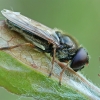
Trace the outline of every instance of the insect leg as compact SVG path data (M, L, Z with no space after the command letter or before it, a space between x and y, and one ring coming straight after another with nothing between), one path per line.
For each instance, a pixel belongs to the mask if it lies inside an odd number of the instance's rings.
M55 62L62 68L62 72L61 70L59 80L59 85L61 85L62 76L64 71L65 71L68 66L69 62L66 64L68 65L66 65L59 61L55 60Z
M61 85L62 76L64 71L66 70L66 66L65 66L60 73L59 81L59 85Z
M7 50L11 49L22 46L28 46L35 47L33 44L29 43L23 43L25 44L20 44L12 46L5 47L1 47L0 50Z
M50 73L49 72L49 77L51 77L53 69L53 67L55 59L56 48L54 48L53 53L52 61L52 65Z

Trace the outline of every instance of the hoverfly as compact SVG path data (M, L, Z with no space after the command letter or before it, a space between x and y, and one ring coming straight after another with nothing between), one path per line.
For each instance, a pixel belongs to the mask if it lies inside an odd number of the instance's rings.
M69 35L63 34L61 33L63 32L56 29L52 29L40 23L33 20L22 15L18 12L15 12L8 10L5 9L1 11L1 12L6 19L6 24L13 30L19 32L23 37L29 41L29 43L21 44L13 46L8 47L4 47L0 48L2 50L7 49L11 48L10 49L23 45L28 45L32 46L32 47L37 49L42 52L49 53L52 58L52 66L51 71L49 75L50 77L52 72L53 68L53 65L55 61L55 57L61 62L67 62L72 69L77 72L83 68L84 68L84 65L89 63L89 58L88 53L85 48L79 46L74 38ZM60 67L63 68L65 67Z

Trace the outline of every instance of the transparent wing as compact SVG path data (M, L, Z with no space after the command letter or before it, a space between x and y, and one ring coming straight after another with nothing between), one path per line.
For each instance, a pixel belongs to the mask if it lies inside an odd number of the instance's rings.
M0 12L3 14L4 18L5 17L12 22L16 24L20 27L24 28L24 29L29 31L38 36L41 37L46 40L50 43L55 44L53 45L59 46L59 39L53 36L53 35L55 32L56 31L40 23L33 20L22 15L18 12L15 12L8 10L5 9Z

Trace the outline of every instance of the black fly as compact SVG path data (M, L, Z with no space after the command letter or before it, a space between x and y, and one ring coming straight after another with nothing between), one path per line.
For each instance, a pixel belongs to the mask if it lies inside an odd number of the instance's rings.
M67 62L74 71L78 71L85 67L84 66L84 65L89 63L89 59L87 51L83 47L79 47L79 46L74 38L69 35L63 34L61 33L63 32L56 29L53 29L49 28L42 24L26 17L22 15L18 12L15 12L8 10L5 9L1 11L1 12L6 19L6 24L13 30L18 32L26 38L30 43L20 44L15 46L5 47L0 48L2 50L11 48L10 49L17 47L21 45L29 45L35 48L36 48L42 52L45 52L50 54L52 58L52 68L50 73L49 75L50 77L52 72L54 61L55 63L55 57L61 62ZM65 69L64 67L61 68ZM60 82L61 84L61 79Z

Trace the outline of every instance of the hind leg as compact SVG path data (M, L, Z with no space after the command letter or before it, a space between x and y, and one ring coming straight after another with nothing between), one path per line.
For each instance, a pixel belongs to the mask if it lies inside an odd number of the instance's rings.
M1 46L0 50L8 50L22 46L30 46L35 48L35 45L34 45L30 43L23 43L25 44L20 44L12 46L2 47Z

